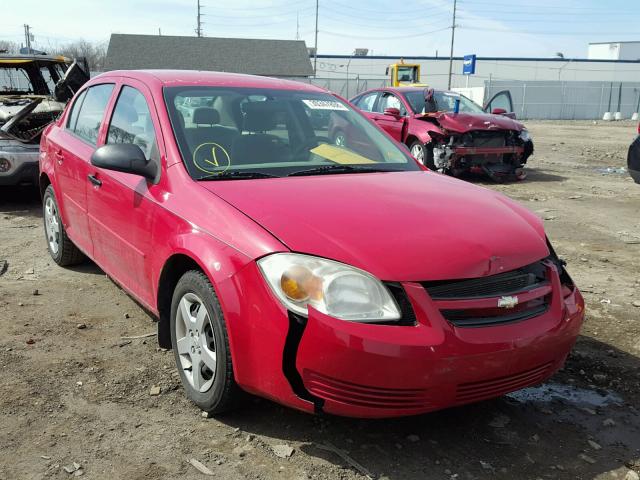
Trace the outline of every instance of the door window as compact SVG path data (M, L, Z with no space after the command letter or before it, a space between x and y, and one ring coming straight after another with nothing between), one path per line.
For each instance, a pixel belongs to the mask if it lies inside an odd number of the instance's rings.
M495 95L490 101L485 110L490 113L495 109L498 108L505 110L507 112L513 112L513 107L511 95L508 91L502 91Z
M67 128L72 131L74 131L77 123L77 118L85 96L88 90L83 90L72 105L71 110L67 124Z
M80 104L77 100L74 105L74 111L79 105L79 111L76 117L73 111L72 111L68 128L81 138L94 145L96 145L100 128L106 107L114 87L114 84L103 84L89 87L83 97L77 99L82 100Z
M371 112L373 111L374 104L378 94L378 92L371 92L360 97L355 103L358 108L364 111Z
M144 95L135 88L125 85L122 89L115 106L109 127L107 137L107 143L111 144L118 143L128 143L138 145L145 154L145 158L157 160L159 159L158 151L155 132L149 108Z
M378 104L375 112L384 113L384 110L388 108L397 108L402 116L406 115L406 110L401 102L398 97L388 92L384 92Z

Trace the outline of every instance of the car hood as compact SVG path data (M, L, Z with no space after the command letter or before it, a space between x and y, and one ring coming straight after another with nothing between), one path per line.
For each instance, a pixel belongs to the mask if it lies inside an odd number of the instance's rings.
M473 113L461 113L456 114L454 113L440 113L423 116L423 118L431 117L436 119L441 127L448 130L462 133L473 130L513 130L520 131L524 128L522 124L504 115L500 115Z
M499 273L517 268L541 259L549 254L541 221L538 217L501 194L431 172L402 172L329 175L275 179L199 182L202 186L234 206L270 232L291 250L333 259L364 269L385 281L420 281L468 278Z

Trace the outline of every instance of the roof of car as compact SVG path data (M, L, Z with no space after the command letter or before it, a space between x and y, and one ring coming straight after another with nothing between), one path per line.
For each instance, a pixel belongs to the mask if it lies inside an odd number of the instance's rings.
M72 60L61 55L47 55L33 54L29 55L21 54L0 54L0 64L18 64L35 62L58 63L70 63Z
M164 86L220 86L254 88L265 88L285 90L296 90L318 92L326 92L326 90L307 83L262 76L222 72L186 70L117 70L106 72L92 79L96 80L107 76L117 76L135 78L148 83L158 83Z

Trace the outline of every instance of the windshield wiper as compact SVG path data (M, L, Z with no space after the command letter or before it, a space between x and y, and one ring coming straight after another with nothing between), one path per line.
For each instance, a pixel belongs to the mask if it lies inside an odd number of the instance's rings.
M370 173L381 172L398 171L400 170L384 169L373 167L345 165L326 165L304 170L296 171L292 173L288 174L288 176L295 176L316 175L331 174L354 173Z
M248 179L271 178L280 178L279 176L271 174L261 172L245 171L231 171L227 172L222 172L218 174L213 174L204 176L197 179L199 181L204 180L208 181L213 180L233 180Z

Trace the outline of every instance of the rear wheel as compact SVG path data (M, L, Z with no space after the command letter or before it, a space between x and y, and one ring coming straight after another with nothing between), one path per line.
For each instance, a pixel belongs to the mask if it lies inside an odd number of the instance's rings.
M431 170L436 171L436 167L434 161L433 153L433 149L416 139L410 146L410 151L412 156L422 164Z
M341 147L346 147L346 139L345 135L342 131L338 131L334 136L334 137L333 141L336 146Z
M214 290L207 277L200 271L193 270L186 272L180 279L173 293L170 322L172 346L178 370L188 398L205 411L213 413L221 413L235 407L242 393L235 383L226 327L218 300Z
M43 198L43 217L48 250L53 260L60 266L66 266L79 263L85 259L83 254L73 243L67 235L60 216L52 185L48 185L46 189Z

